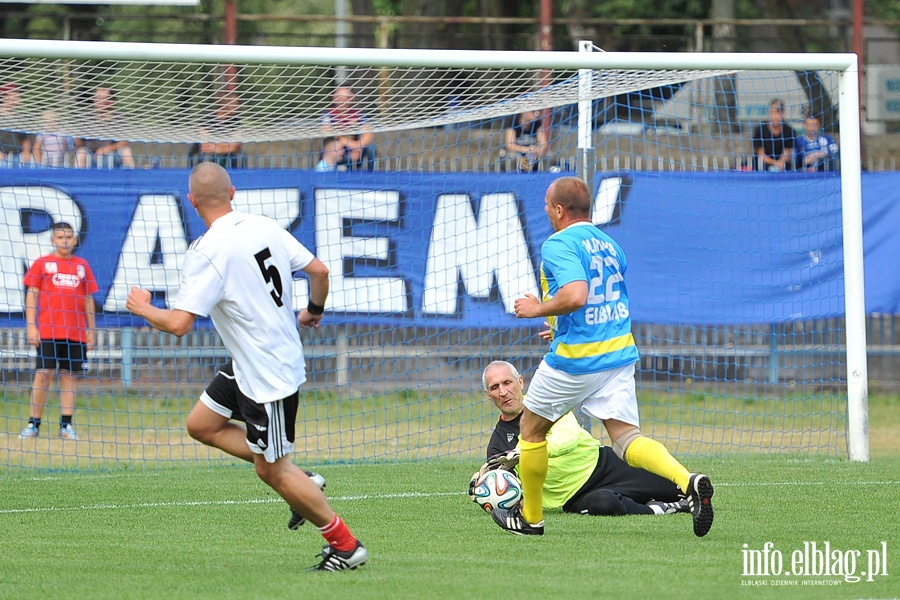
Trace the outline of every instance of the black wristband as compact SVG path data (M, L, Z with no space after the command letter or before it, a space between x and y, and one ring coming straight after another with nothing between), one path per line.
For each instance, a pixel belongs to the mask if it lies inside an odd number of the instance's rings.
M308 303L307 310L310 314L315 315L322 315L324 312L324 305L319 305L315 303L310 300Z

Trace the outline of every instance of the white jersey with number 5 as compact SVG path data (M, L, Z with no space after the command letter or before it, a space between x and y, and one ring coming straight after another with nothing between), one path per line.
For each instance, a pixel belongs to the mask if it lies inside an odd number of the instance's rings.
M314 255L290 234L269 218L233 211L215 220L207 232L192 243L185 256L181 285L173 307L200 316L210 316L233 360L236 381L243 394L259 403L276 401L291 395L306 381L304 356L292 304L292 273L309 265Z

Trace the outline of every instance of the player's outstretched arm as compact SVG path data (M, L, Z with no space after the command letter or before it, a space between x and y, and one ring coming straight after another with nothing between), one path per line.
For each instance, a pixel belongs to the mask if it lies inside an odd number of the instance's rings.
M170 310L159 308L151 304L151 292L133 286L130 292L125 306L130 312L147 320L150 325L161 331L174 334L179 338L192 329L195 319L195 315L186 311L176 309Z

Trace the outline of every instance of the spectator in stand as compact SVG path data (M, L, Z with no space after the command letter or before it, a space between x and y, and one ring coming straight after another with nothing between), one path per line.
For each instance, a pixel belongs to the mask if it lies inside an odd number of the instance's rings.
M515 161L515 170L527 172L537 171L542 160L549 153L549 130L546 126L540 110L527 110L515 116L511 126L504 131L504 148L506 157ZM509 165L508 170L513 166Z
M328 172L337 171L339 165L342 165L345 153L345 149L342 141L338 138L330 136L323 139L322 144L321 158L315 167L315 171L320 172Z
M795 142L793 129L783 122L784 110L784 103L779 99L774 99L770 102L769 113L769 121L758 125L754 131L752 139L753 151L757 161L757 169L763 171L778 172L793 169L793 153Z
M333 92L333 103L322 119L323 132L329 136L338 136L345 148L345 153L343 163L351 169L357 169L374 170L376 151L373 133L366 114L355 107L355 96L350 86L339 86Z
M102 167L109 167L135 168L135 163L131 148L128 142L123 140L107 139L77 138L73 142L76 149L76 164L77 168ZM122 126L123 120L115 109L116 99L114 89L107 87L97 87L93 99L93 125L101 132L105 132L109 135L108 131Z
M795 142L796 157L795 164L797 169L810 172L821 171L831 171L836 170L836 163L839 151L834 139L822 132L820 119L816 115L810 114L805 119L803 124L804 130L804 135L798 136Z
M54 109L48 109L42 113L43 132L36 136L34 147L34 159L37 164L44 166L58 167L65 166L65 153L73 148L72 140L68 137L54 132L59 132L59 112Z
M8 82L0 86L0 166L16 166L32 162L32 144L31 139L26 133L15 130L18 113L18 107L21 101L21 94L16 83Z
M225 91L217 99L215 112L206 120L206 124L199 129L200 138L208 141L203 141L193 144L189 152L189 162L192 167L201 162L213 162L227 169L246 168L246 161L241 142L233 139L240 136L239 98L234 91ZM230 138L230 141L210 141L208 140Z

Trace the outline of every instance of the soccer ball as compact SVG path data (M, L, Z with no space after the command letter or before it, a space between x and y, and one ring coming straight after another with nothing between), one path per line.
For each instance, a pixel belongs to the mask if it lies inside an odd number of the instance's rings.
M522 486L515 474L509 471L501 470L491 470L478 480L474 489L475 502L486 512L490 512L497 508L508 510L514 507L522 500Z

